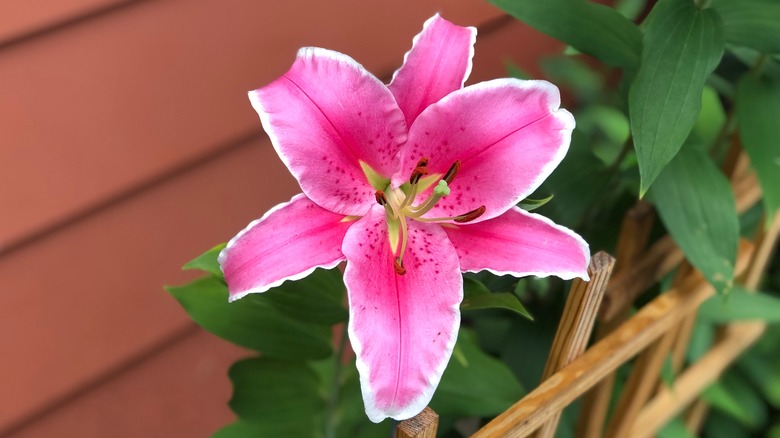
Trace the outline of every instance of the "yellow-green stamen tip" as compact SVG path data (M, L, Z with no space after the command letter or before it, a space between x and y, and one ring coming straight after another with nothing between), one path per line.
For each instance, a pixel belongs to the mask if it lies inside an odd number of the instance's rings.
M450 189L446 181L442 179L443 180L439 180L436 186L433 191L434 194L438 196L442 197L446 196L450 194Z

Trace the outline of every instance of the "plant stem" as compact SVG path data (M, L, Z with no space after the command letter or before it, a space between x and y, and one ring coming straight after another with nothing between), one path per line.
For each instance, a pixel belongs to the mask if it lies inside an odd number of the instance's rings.
M336 419L336 411L340 394L340 383L343 366L343 354L346 346L348 335L347 326L344 324L335 358L335 363L333 371L333 378L327 406L327 410L325 438L335 438L337 422Z

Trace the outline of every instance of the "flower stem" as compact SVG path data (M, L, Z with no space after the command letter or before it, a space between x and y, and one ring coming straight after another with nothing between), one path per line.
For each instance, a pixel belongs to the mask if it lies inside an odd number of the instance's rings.
M346 324L342 330L341 336L336 354L330 393L327 406L327 410L325 438L335 438L337 422L336 417L336 412L340 394L341 382L340 383L343 366L343 354L345 349L348 336L348 330Z

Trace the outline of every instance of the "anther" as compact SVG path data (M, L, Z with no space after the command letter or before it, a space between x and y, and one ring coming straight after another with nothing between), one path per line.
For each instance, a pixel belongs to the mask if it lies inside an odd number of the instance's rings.
M401 258L396 258L394 261L394 269L397 275L403 275L406 273L406 269L404 268L400 259Z
M448 184L452 183L453 180L459 171L461 166L461 164L460 160L456 160L451 166L442 179L445 180Z
M380 205L383 206L387 205L388 202L386 197L383 191L378 189L375 193L376 202Z
M427 163L428 165L428 158L421 158L418 162L415 168L412 172L409 182L413 185L418 183L419 179L423 176L428 174Z
M486 211L486 207L483 205L476 209L462 215L456 217L453 220L458 223L464 223L472 221L476 219L482 215Z

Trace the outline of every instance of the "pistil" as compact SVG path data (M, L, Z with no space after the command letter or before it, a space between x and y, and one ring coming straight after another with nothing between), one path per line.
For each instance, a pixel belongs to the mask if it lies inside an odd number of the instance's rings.
M484 214L486 207L482 205L475 209L463 214L451 217L429 218L422 217L432 210L442 198L448 196L451 190L449 186L459 172L462 163L457 159L438 181L429 196L417 206L413 205L418 193L421 178L429 174L427 158L423 158L418 161L409 178L409 187L403 190L399 188L395 189L389 186L384 190L377 190L375 194L377 203L385 207L387 216L389 235L394 254L394 270L398 276L407 273L403 263L408 241L408 229L407 218L427 223L453 221L457 223L466 223L474 220ZM426 183L425 187L429 187Z

